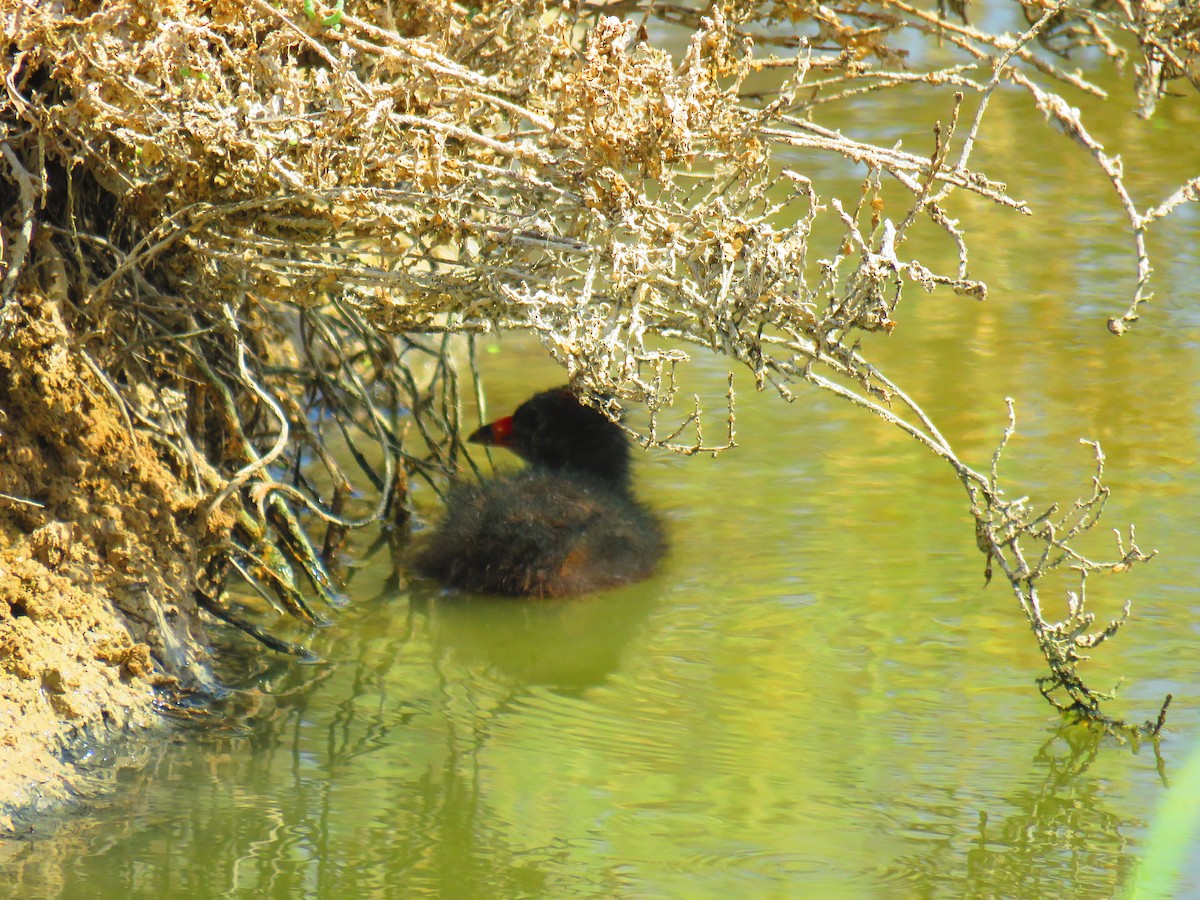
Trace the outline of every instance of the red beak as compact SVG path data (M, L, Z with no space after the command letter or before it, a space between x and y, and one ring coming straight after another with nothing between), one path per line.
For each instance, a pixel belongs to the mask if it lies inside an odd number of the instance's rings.
M501 447L507 447L511 445L512 435L512 417L508 416L483 426L467 437L468 442Z

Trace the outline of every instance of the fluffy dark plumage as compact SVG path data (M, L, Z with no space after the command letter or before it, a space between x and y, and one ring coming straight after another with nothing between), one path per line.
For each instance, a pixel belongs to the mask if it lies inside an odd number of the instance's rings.
M629 445L624 433L601 413L583 405L565 388L540 393L519 407L512 416L483 426L468 440L510 448L530 464L525 471L475 484L457 484L450 492L443 521L427 539L415 562L418 572L471 592L537 597L568 596L602 589L648 577L666 549L661 529L653 514L633 498L629 485Z

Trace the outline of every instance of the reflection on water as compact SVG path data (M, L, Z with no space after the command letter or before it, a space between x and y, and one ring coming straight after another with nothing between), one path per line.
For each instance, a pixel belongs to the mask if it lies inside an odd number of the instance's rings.
M1141 829L1145 822L1119 816L1106 806L1102 784L1086 775L1100 748L1093 735L1078 735L1079 744L1056 754L1049 743L1033 760L1045 770L1044 782L1019 789L1005 799L1010 810L997 819L981 809L975 832L940 836L927 854L898 861L906 879L921 887L920 895L953 897L986 895L1011 897L1068 896L1116 897L1132 868L1135 856L1130 852L1131 836ZM969 841L975 845L963 855L960 849Z
M535 603L515 602L506 598L439 596L416 592L410 600L415 615L426 615L436 657L452 656L459 664L484 670L495 679L525 686L546 686L562 693L582 693L585 689L602 684L619 666L623 649L652 610L652 599L643 590L636 593L614 591L603 595L570 600Z
M994 293L984 305L934 294L900 308L896 333L874 345L890 375L920 399L963 456L985 467L1002 424L1003 397L1018 399L1018 434L1004 465L1015 486L1049 502L1088 482L1088 454L1077 438L1099 437L1108 455L1110 525L1137 522L1139 541L1162 555L1134 577L1089 582L1100 619L1135 601L1131 625L1090 664L1098 684L1127 680L1118 711L1134 720L1153 716L1165 691L1178 696L1160 752L1049 737L1054 720L1032 684L1042 665L1018 609L999 584L985 589L960 486L907 438L827 398L804 394L790 407L739 382L739 448L717 460L650 457L638 461L639 494L666 517L673 550L656 579L597 597L545 604L447 597L426 585L383 591L389 572L361 569L350 589L355 602L309 639L322 663L269 660L230 679L242 689L226 730L182 729L172 745L108 773L106 802L89 797L86 813L0 846L5 888L20 897L938 897L1112 897L1129 878L1170 780L1199 728L1197 626L1200 367L1196 356L1194 271L1173 261L1194 259L1195 217L1160 230L1158 301L1124 340L1109 338L1102 319L1123 306L1129 266L1118 231L1084 237L1072 223L1112 215L1104 187L1053 176L1077 165L1065 140L1034 159L1027 123L996 116L977 163L1017 162L1013 192L1033 196L1040 218L1018 221L997 209L955 209L983 240L976 261ZM562 375L530 344L508 339L486 358L493 406L508 408ZM1187 126L1144 133L1158 168L1135 176L1151 194L1197 162ZM720 397L725 379L718 362L704 361L695 377ZM1177 897L1200 893L1196 865L1182 875Z
M750 594L737 593L730 553L702 539L715 517L692 512L674 525L677 546L660 579L606 595L545 604L468 600L425 590L355 602L336 626L314 636L322 664L273 666L250 672L262 702L238 707L242 727L223 733L188 728L148 766L119 776L119 797L46 837L5 845L3 863L25 896L351 897L1114 896L1132 865L1163 779L1153 752L1090 744L1079 732L1046 743L1049 716L1029 684L1036 668L1014 610L978 589L978 570L948 553L915 564L905 542L875 546L849 571L843 534L820 534L786 549L755 531L738 559L757 572ZM808 576L761 599L757 585L802 561ZM832 498L793 502L842 504L850 500L831 486Z

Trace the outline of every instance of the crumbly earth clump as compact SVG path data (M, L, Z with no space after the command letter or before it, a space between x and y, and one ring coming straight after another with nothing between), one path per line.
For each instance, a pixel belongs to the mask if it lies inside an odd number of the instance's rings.
M0 833L13 831L20 815L54 806L73 797L80 775L69 760L82 747L157 725L156 688L177 683L164 673L203 668L204 644L190 590L195 566L191 528L195 500L143 432L134 435L83 342L65 326L59 303L43 294L19 295L0 312L0 767Z

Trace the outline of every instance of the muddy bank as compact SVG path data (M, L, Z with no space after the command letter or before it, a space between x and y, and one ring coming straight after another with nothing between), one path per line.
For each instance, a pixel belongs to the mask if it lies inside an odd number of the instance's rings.
M78 340L64 324L58 303L48 297L26 293L5 307L0 328L0 745L5 773L0 782L0 830L11 830L14 812L45 809L72 798L80 777L67 758L82 743L95 743L157 725L156 690L179 684L169 673L202 669L204 656L196 610L189 593L195 567L191 527L195 502L143 433L134 436Z

